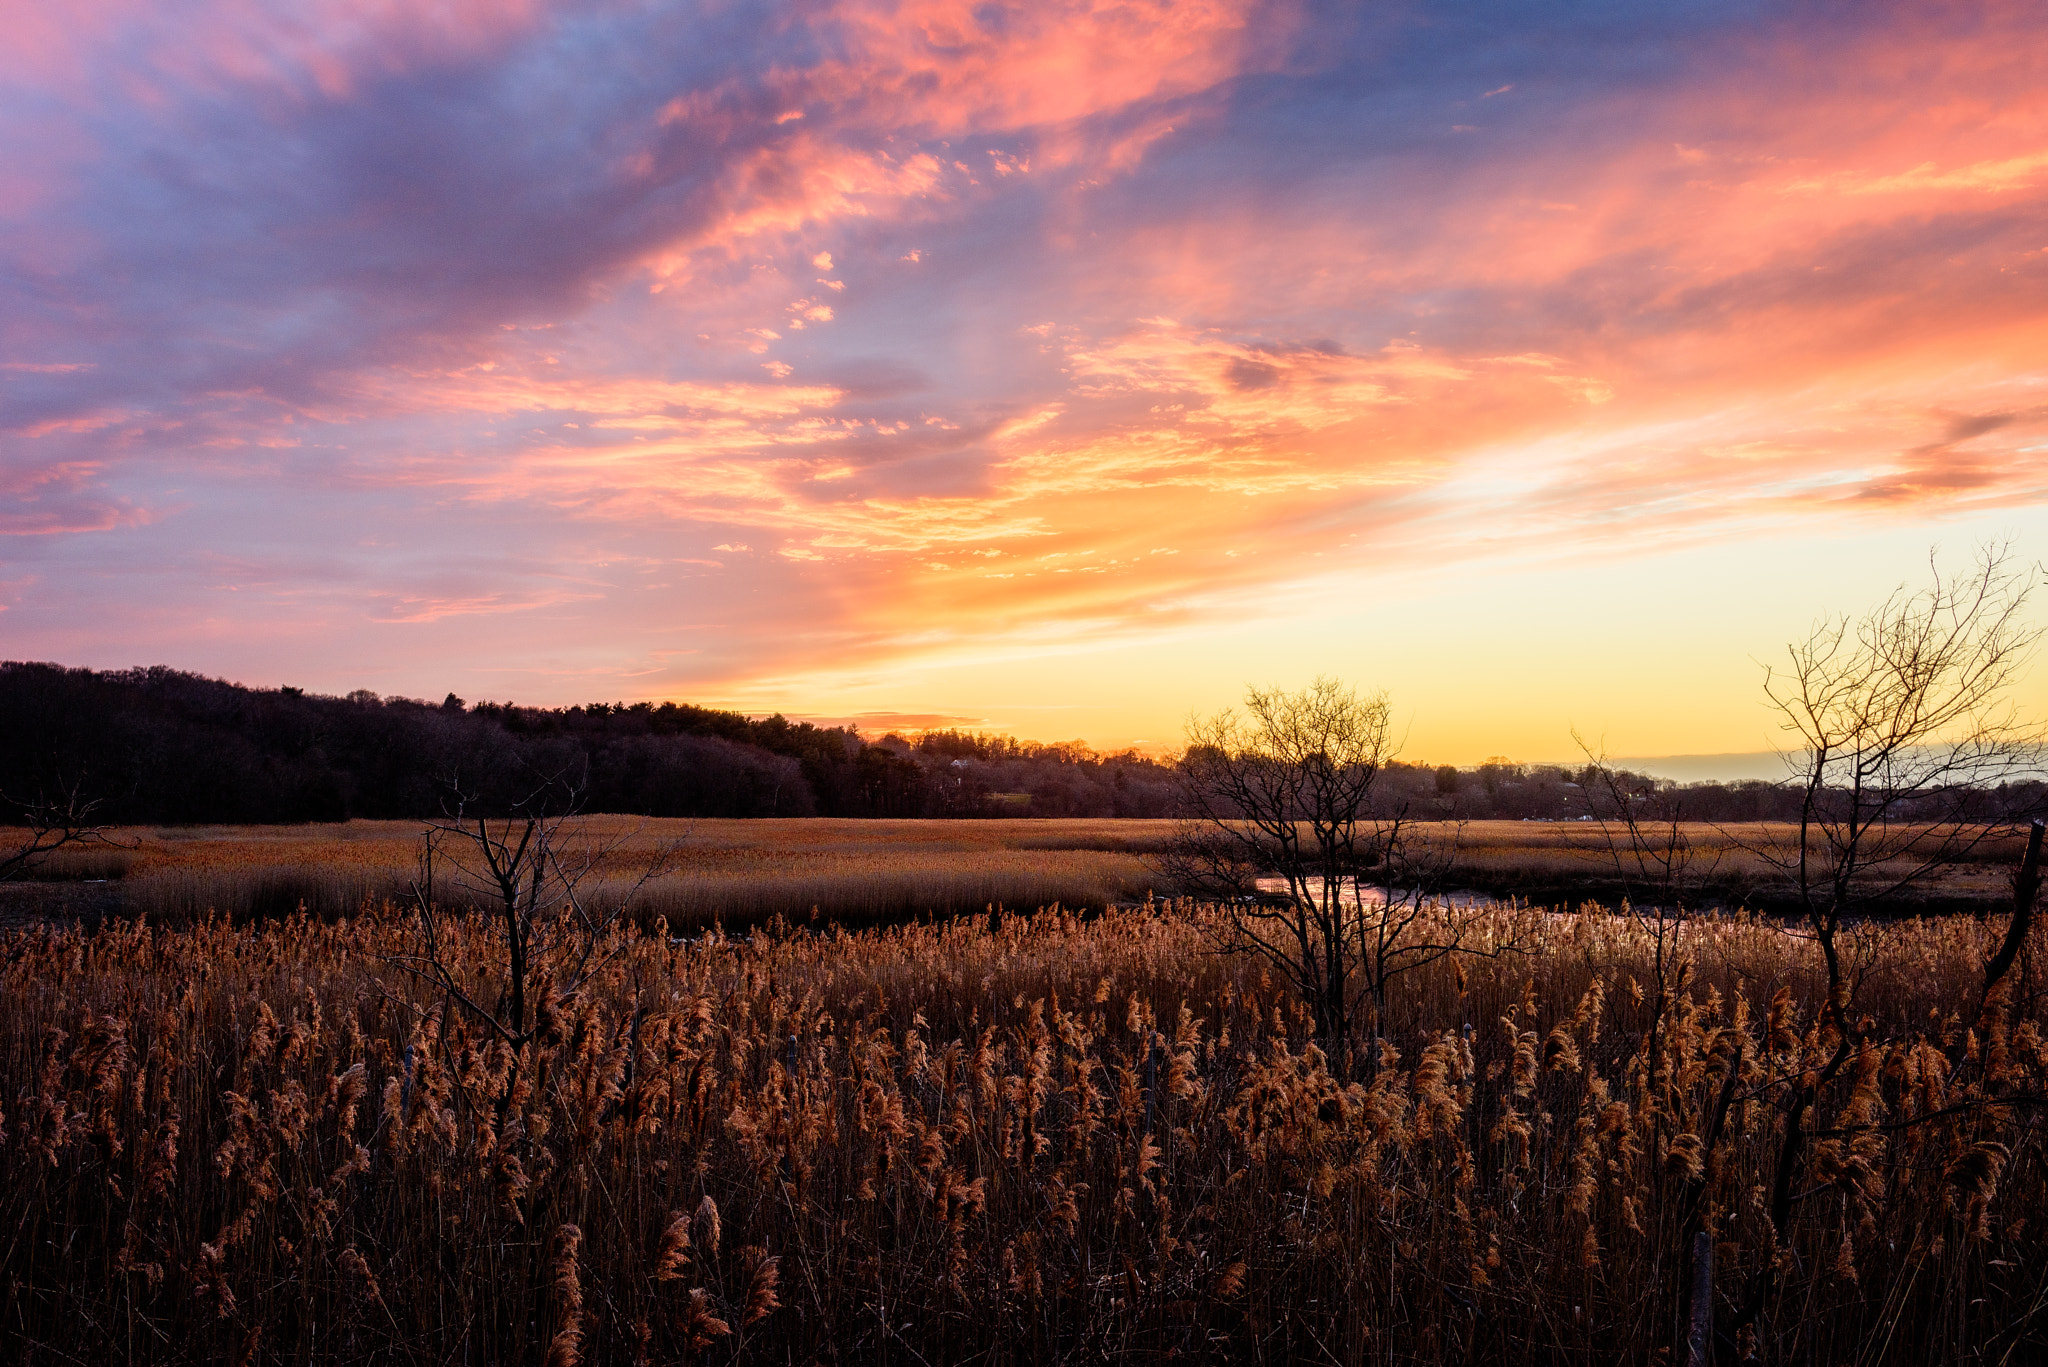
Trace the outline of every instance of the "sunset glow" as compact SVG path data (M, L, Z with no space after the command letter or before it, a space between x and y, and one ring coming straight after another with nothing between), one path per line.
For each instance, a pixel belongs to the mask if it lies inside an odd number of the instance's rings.
M1757 667L1822 611L1857 609L1987 537L2048 557L2048 23L2038 6L1483 6L827 0L808 6L209 0L193 5L0 3L0 658L109 667L161 663L259 685L549 703L665 698L883 727L960 724L1107 746L1174 744L1186 714L1325 672L1392 694L1411 758L1567 757L1574 727L1618 756L1762 750L1778 739L1758 702Z

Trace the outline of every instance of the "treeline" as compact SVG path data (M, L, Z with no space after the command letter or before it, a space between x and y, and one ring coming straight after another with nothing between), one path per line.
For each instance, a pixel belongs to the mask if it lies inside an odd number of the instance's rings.
M925 777L927 810L930 815L1077 817L1167 817L1177 814L1179 789L1174 769L1133 751L1101 755L1079 740L1052 744L1018 741L1014 737L948 730L923 733L913 741L894 735L885 736L874 746L915 764Z
M474 810L503 810L547 780L576 786L582 811L683 817L970 817L1003 815L1156 816L1169 814L1171 771L1136 754L1101 756L1080 745L1021 747L949 734L868 743L855 731L666 702L541 708L447 697L439 704L360 691L338 698L290 688L256 689L163 667L103 672L42 663L0 663L0 792L21 801L72 789L99 803L94 819L117 824L298 822L431 816L443 812L459 792Z
M1674 819L1732 825L1764 821L1796 821L1800 815L1801 791L1796 784L1760 780L1708 781L1681 784L1622 768L1603 774L1597 766L1528 765L1497 759L1466 769L1393 764L1381 778L1378 797L1384 809L1403 808L1416 817L1476 820L1599 820L1619 818L1624 803L1641 821L1662 822ZM2031 780L1960 794L1966 808L1978 807L1986 820L2041 810L2048 785ZM1950 808L1958 795L1940 789L1927 794L1922 814L1911 804L1900 806L1893 819L1932 819Z
M582 811L685 817L1171 817L1180 813L1175 768L1132 751L1102 755L1080 741L1046 744L954 730L867 740L854 730L667 702L545 708L448 697L437 703L359 691L337 698L290 688L254 689L161 666L110 672L12 661L0 665L0 794L22 801L73 787L99 803L95 818L110 823L273 823L437 816L458 791L483 810L502 810L549 777L575 782ZM1374 806L1420 819L1569 820L1615 816L1615 795L1593 766L1525 765L1500 758L1467 768L1394 762L1379 776ZM1680 784L1619 770L1614 785L1641 816L1725 823L1796 818L1797 790L1763 781ZM1987 809L2011 809L2010 795L1985 794Z
M1405 805L1410 814L1472 820L1569 820L1618 816L1617 793L1644 817L1734 823L1797 818L1798 791L1781 783L1752 780L1680 784L1621 768L1604 777L1595 765L1520 764L1503 758L1466 768L1392 764L1380 783L1380 800L1390 807Z

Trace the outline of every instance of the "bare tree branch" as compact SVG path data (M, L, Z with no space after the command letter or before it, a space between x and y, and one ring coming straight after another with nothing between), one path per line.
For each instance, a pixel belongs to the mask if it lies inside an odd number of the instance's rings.
M1827 1061L1785 1082L1783 1134L1770 1185L1769 1221L1781 1241L1798 1202L1795 1179L1806 1141L1842 1129L1809 1129L1809 1120L1862 1045L1852 1004L1862 975L1845 963L1839 934L1846 920L1926 882L1993 839L2016 831L2023 814L2005 806L2011 784L2039 775L2043 753L2043 731L2021 715L2009 695L2043 635L2026 615L2034 586L2031 568L2016 568L2008 545L1983 546L1971 571L1948 575L1931 555L1931 582L1918 592L1901 587L1863 616L1823 618L1804 640L1788 644L1786 666L1764 669L1764 693L1793 742L1784 755L1800 811L1788 835L1764 826L1742 844L1790 883L1823 962L1826 992L1819 1024ZM1754 1324L1774 1290L1776 1259L1769 1258L1755 1272L1735 1324ZM1986 1004L2010 958L1987 965ZM2015 912L2016 924L2031 918L2031 896ZM2026 864L2038 868L2038 845Z
M625 893L594 901L587 885L630 836L630 832L594 840L576 821L583 794L581 778L564 771L547 775L503 817L470 814L475 798L453 782L445 817L429 823L422 836L420 874L410 888L419 938L413 953L389 957L394 966L436 986L517 1050L533 1037L541 1023L531 1008L536 990L545 985L563 998L573 998L618 950L606 948L635 898L673 859L676 841L661 847ZM502 959L490 969L503 980L497 1006L486 1009L474 987L464 986L444 950L437 926L442 916L475 907L495 925Z
M1308 1005L1327 1053L1340 1069L1352 1067L1361 1033L1374 1042L1385 1029L1391 984L1402 975L1465 951L1470 916L1431 900L1449 869L1458 837L1431 838L1402 811L1376 812L1372 805L1376 780L1394 753L1385 695L1362 696L1334 679L1320 678L1300 691L1249 689L1243 714L1232 711L1190 719L1180 771L1188 819L1162 860L1163 870L1188 892L1214 898L1230 909L1223 934L1226 948L1260 958ZM1369 1068L1378 1050L1362 1051Z
M106 845L127 848L109 834L94 817L102 802L84 797L82 780L75 780L68 785L59 785L54 795L40 791L32 798L23 798L0 792L0 805L12 808L26 834L11 851L0 853L0 882L26 876L52 852L69 846Z

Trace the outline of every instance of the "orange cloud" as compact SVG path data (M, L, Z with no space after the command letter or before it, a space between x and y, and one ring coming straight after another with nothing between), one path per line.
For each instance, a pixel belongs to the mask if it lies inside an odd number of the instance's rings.
M318 564L276 549L203 593L277 583L276 602L352 604L366 635L427 624L509 660L523 613L565 636L549 677L743 693L828 660L845 672L1155 640L1277 619L1274 603L1350 593L1413 566L1534 565L1708 543L1781 550L1822 528L1939 528L2038 512L2047 499L2048 87L2038 77L2042 19L2025 5L1736 23L1701 11L1585 30L1587 61L1559 63L1557 34L1466 43L1456 15L1419 27L1365 13L1341 33L1293 5L839 0L800 11L732 11L718 46L653 6L561 15L539 3L280 10L236 0L207 7L181 40L151 11L101 6L64 31L30 14L24 42L113 115L68 129L10 195L0 330L12 459L26 469L91 470L17 499L52 529L85 533L125 507L193 507L177 530L95 544L131 548L142 595L204 547L284 522L349 530ZM593 76L576 24L648 59ZM263 634L253 593L217 617ZM974 699L899 698L937 716Z
M991 6L966 0L911 0L907 4L856 0L833 8L832 21L846 34L850 55L790 79L789 99L891 111L895 124L942 137L973 130L991 132L1066 124L1137 103L1201 92L1250 66L1271 64L1291 22L1284 12L1238 0L1134 0L1105 4L1088 0ZM1252 32L1250 18L1259 11L1264 31Z

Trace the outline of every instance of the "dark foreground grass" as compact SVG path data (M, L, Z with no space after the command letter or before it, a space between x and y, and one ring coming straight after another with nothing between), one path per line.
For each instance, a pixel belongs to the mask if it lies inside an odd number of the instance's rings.
M1842 1043L1818 1030L1809 945L1753 919L1703 921L1686 929L1660 1017L1650 935L1633 920L1502 908L1483 920L1481 943L1520 943L1525 954L1434 966L1403 981L1378 1067L1335 1077L1296 1009L1251 962L1210 952L1214 911L1186 907L1076 919L1065 914L742 941L622 931L587 993L546 1002L543 1033L515 1056L477 1020L389 963L413 935L404 919L19 932L0 938L0 1354L17 1362L535 1363L688 1362L1649 1362L1672 1343L1692 1229L1711 1230L1724 1360L1890 1363L2040 1361L2048 1350L2048 1180L2041 1135L2048 1063L2033 967L1980 1017L1981 966L2002 927L1966 919L1858 928L1855 1063L1821 1099L1787 1178L1797 1199L1783 1229L1768 1220L1788 1087ZM503 985L487 926L471 921L445 939L457 977L482 1002Z

